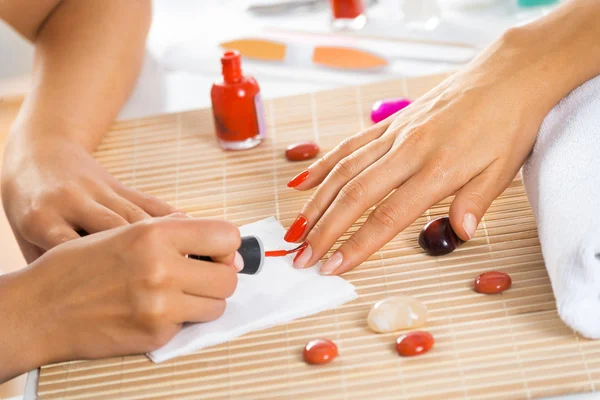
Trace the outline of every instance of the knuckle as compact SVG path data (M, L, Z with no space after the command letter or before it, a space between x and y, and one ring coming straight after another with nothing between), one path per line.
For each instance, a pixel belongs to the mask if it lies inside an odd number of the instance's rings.
M337 151L342 153L344 154L349 153L353 151L355 146L355 137L353 136L349 136L351 137L347 137L336 147Z
M56 229L51 229L48 234L49 238L50 238L52 243L55 243L55 245L59 245L67 242L73 239L72 238L72 237L63 232Z
M164 264L159 262L152 262L146 264L142 279L144 287L151 289L158 289L163 288L170 283L170 276L168 267Z
M371 218L380 225L385 227L389 229L393 229L398 226L399 220L399 214L394 208L389 205L385 204L381 204L371 213Z
M70 181L66 181L68 182L63 182L56 187L53 191L52 195L62 201L66 198L72 198L77 197L80 191L78 185Z
M158 220L147 219L136 223L135 236L141 243L145 244L149 242L153 243L161 241L162 237L162 227Z
M21 219L23 227L25 231L30 231L39 224L41 219L44 213L42 207L38 204L32 204L24 211Z
M365 250L364 248L364 244L359 243L357 240L353 235L348 238L344 244L344 246L348 249L350 253L355 254L360 254Z
M146 299L141 313L141 316L146 327L153 333L160 332L162 326L166 323L168 316L168 309L166 297L161 295L153 295Z
M336 175L346 179L351 179L357 174L358 170L358 163L354 154L350 154L338 162L334 169L334 172Z
M306 216L317 216L321 214L318 204L317 199L318 192L314 195L309 198L305 204L302 210L301 214L305 215Z
M143 219L147 216L146 215L139 207L131 203L127 204L126 204L124 212L130 219Z
M340 192L340 199L345 202L349 203L351 205L357 205L362 203L365 195L367 193L365 185L358 179L354 179L342 188Z
M100 217L104 225L110 226L114 227L123 225L122 221L117 215L108 213L106 214L105 214Z
M474 205L478 210L483 211L486 209L488 202L486 198L481 194L477 192L468 192L465 196L466 201L467 201Z

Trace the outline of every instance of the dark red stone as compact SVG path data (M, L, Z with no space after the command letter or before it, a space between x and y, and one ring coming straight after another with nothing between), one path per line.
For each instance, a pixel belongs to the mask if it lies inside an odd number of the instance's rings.
M434 346L434 338L430 333L423 331L414 331L409 333L408 333L401 336L396 339L396 349L399 355L408 357L409 356L414 356L423 354L429 351Z
M287 159L291 161L301 161L311 159L315 157L319 152L319 148L317 144L313 142L301 142L303 143L298 143L288 146L285 153Z
M440 217L427 223L422 230L419 236L418 243L429 255L436 256L444 255L450 253L463 243L465 242L459 238L453 230L448 217Z
M308 342L305 347L303 353L303 357L306 362L310 364L325 364L331 362L338 354L338 350L336 344L329 340L325 339L316 339Z
M474 287L477 292L485 294L493 294L500 293L510 288L512 281L509 275L505 273L501 272L491 271L492 272L487 272L480 275L475 279Z

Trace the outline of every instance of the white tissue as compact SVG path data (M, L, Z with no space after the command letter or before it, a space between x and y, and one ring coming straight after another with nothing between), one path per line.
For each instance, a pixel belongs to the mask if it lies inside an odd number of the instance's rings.
M285 257L267 258L260 273L252 276L240 274L237 288L233 296L227 300L226 312L218 319L209 323L188 324L166 345L148 355L153 362L160 362L228 341L250 332L267 328L334 308L357 297L354 286L342 278L335 276L321 276L318 272L319 265L303 270L297 270L292 267L293 254ZM273 217L240 227L241 236L253 235L260 238L266 250L290 249L297 246L283 241L285 230Z

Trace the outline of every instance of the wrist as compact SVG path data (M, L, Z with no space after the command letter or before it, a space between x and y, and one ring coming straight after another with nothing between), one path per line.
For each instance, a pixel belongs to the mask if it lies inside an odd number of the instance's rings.
M0 368L0 382L44 365L60 358L59 349L48 342L48 338L45 331L45 327L48 322L48 317L44 315L43 304L38 302L31 288L35 284L29 279L30 267L25 269L0 277L0 291L2 295L0 299L0 314L2 322L0 329L0 358L3 362L3 368Z
M104 133L101 127L95 125L94 121L86 121L84 117L70 115L62 110L56 109L53 105L41 100L44 96L33 91L27 98L23 104L16 119L11 128L6 145L19 144L27 144L27 151L39 149L58 144L74 144L80 146L90 153L94 151ZM44 91L38 87L37 91Z
M576 88L588 80L600 74L600 45L597 40L600 35L600 2L593 0L573 0L564 4L550 14L531 23L508 30L499 41L499 47L508 54L517 59L518 70L511 71L520 81L524 94L530 99L532 107L542 109L544 117L558 102Z

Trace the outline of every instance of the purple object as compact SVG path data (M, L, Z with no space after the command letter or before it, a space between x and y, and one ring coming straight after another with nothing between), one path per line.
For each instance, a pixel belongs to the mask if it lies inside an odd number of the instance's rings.
M396 99L388 99L382 100L375 102L372 108L371 115L371 119L375 124L385 119L391 115L403 109L411 104L411 100L404 98L398 98Z

